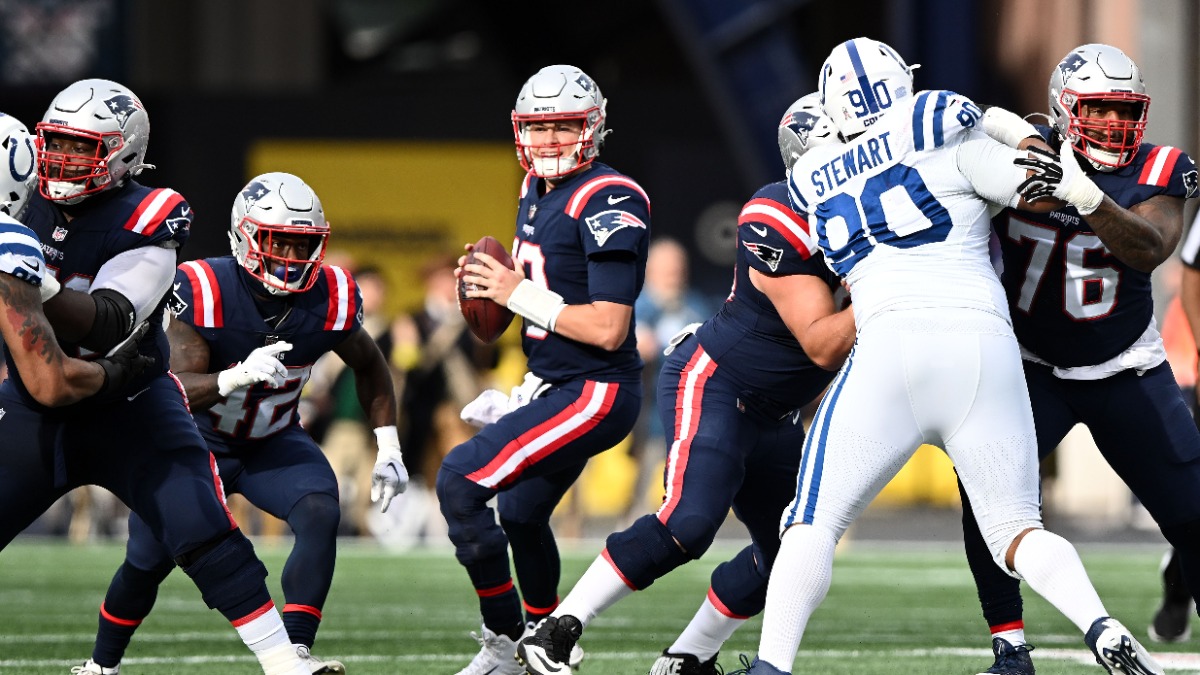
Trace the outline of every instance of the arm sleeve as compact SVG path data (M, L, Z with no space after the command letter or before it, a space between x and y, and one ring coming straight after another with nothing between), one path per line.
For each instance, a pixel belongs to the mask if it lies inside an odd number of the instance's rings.
M90 290L92 294L99 289L111 289L129 301L135 312L134 326L148 318L171 288L175 276L177 249L158 246L142 246L116 255L100 268Z
M588 275L589 295L591 301L604 301L633 306L639 294L638 283L638 260L636 256L618 251L607 255L590 257L588 261Z
M993 204L1014 207L1020 202L1019 186L1026 180L1027 170L1014 164L1013 161L1024 152L1006 146L987 137L978 137L966 141L958 146L956 157L959 169L971 184L976 193Z

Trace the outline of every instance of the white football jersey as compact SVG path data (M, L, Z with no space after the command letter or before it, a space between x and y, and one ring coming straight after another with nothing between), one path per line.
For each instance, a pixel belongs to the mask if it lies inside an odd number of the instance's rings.
M988 245L991 230L988 205L959 166L958 149L965 142L988 138L978 127L982 112L968 99L948 91L925 91L903 101L856 139L844 145L817 147L799 159L790 173L789 190L795 209L813 214L818 242L830 267L849 283L859 330L878 312L907 309L963 307L985 311L1009 319L1004 292L991 264Z
M40 242L32 230L5 214L0 213L0 272L8 273L35 286L41 286L43 277L48 274Z

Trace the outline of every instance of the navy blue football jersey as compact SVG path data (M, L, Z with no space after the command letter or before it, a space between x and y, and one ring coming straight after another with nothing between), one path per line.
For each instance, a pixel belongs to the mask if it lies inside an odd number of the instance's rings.
M101 267L115 256L140 247L151 246L182 247L189 235L192 212L184 197L170 188L153 189L132 181L110 193L103 193L90 197L76 208L74 218L68 222L60 210L39 195L33 193L23 221L38 235L47 267L64 288L87 292ZM140 343L140 352L155 358L155 363L127 388L131 391L143 387L149 381L167 370L169 363L169 347L162 328L163 312L167 297L163 300L148 319L150 329ZM59 342L67 355L87 358L94 355L75 344ZM28 395L18 376L18 387L24 396Z
M807 221L790 208L786 181L765 185L743 207L738 219L735 276L732 291L721 309L698 329L697 336L707 353L719 364L722 371L754 391L789 409L809 404L827 385L834 374L813 364L766 295L753 286L748 275L751 268L767 276L810 275L823 280L836 295L834 299L844 298L839 279L826 265Z
M591 169L569 178L542 195L543 181L529 173L522 184L512 255L515 263L523 266L527 279L562 296L566 304L587 304L598 300L633 306L643 285L649 239L650 207L648 196L635 181L596 161ZM613 382L637 382L643 365L636 348L634 316L625 341L617 350L610 352L548 332L527 321L523 325L523 347L530 371L552 383L582 378ZM608 257L636 259L636 277L618 286L590 275L588 267Z
M1005 209L992 221L1002 246L1003 266L1002 279L1009 302L1014 329L1021 345L1043 360L1057 367L1074 367L1099 364L1123 352L1145 332L1154 313L1150 274L1131 268L1110 254L1094 231L1072 206L1041 215ZM1159 195L1189 198L1197 195L1197 169L1192 159L1178 148L1142 143L1130 164L1113 171L1091 174L1098 188L1125 209ZM1044 138L1050 139L1049 128L1038 127Z
M262 383L234 391L209 409L195 413L198 428L216 454L226 447L233 449L271 436L297 421L297 401L317 358L329 351L362 326L361 295L351 274L336 266L324 265L314 272L318 280L308 292L286 296L285 316L273 329L262 316L253 294L261 292L262 284L245 273L232 255L182 263L178 268L170 307L175 319L187 323L209 344L209 373L220 372L245 359L256 348L279 341L291 343L293 348L278 357L289 371L285 386L273 390Z

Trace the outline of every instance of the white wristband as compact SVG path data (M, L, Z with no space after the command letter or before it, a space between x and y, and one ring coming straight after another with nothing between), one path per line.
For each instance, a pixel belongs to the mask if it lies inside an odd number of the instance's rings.
M1079 213L1084 216L1090 215L1098 209L1104 198L1105 194L1089 177L1081 173L1067 187L1064 201L1074 206Z
M42 303L44 303L58 294L61 290L61 286L55 277L47 273L42 276L42 282L39 288Z
M508 299L507 308L543 328L553 332L557 317L566 306L562 296L546 288L537 285L525 278L518 285Z
M1024 139L1030 137L1041 137L1034 126L1016 114L1003 108L991 107L984 114L982 120L982 129L988 136L1010 147L1017 148Z
M373 430L375 435L379 454L392 451L399 452L400 448L400 443L397 428L394 424L389 426L378 427Z

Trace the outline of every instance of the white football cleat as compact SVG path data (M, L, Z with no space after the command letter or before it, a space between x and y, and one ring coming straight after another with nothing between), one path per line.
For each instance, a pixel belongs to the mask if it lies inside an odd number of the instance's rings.
M345 675L346 671L344 666L340 661L322 659L312 654L310 648L302 644L295 645L297 655L304 666L308 668L310 673L314 675L320 674L327 675Z
M119 671L119 664L111 668L102 667L89 658L82 666L76 666L71 668L70 673L73 675L118 675Z
M469 634L481 645L481 650L466 668L460 671L455 675L525 675L525 671L516 660L516 643L507 636L494 633L483 625L481 634L473 632Z

